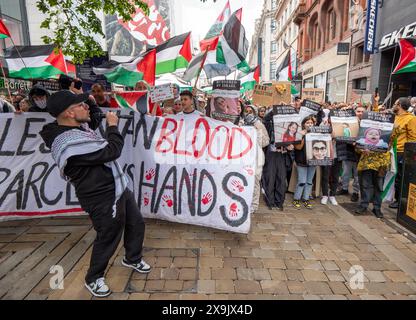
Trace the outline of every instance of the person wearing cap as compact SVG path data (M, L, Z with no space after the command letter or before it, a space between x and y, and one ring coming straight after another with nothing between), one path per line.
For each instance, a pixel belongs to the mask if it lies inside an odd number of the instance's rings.
M115 252L124 232L124 238L125 256L121 263L126 267L131 268L140 273L148 273L152 269L142 258L142 250L145 228L144 221L140 212L133 194L127 187L128 180L117 161L121 154L124 143L123 138L118 129L118 117L112 112L106 113L107 128L104 138L99 137L93 130L97 129L101 121L100 109L94 104L90 108L86 102L89 98L89 94L76 94L69 90L61 90L51 96L48 101L47 110L57 120L44 126L40 134L48 148L52 150L52 155L63 177L71 182L74 187L78 199L81 206L89 216L97 233L92 252L89 269L85 278L85 286L95 297L105 297L111 294L109 287L105 284L104 274L109 261Z
M395 115L395 129L393 133L393 138L397 138L397 174L395 182L395 201L390 204L389 207L395 209L399 208L399 203L401 195L401 190L402 174L404 159L404 147L407 142L416 142L416 117L407 110L411 107L410 101L407 97L403 97L398 99L395 103L393 107L393 111Z
M50 95L48 91L41 85L37 84L33 86L28 95L31 106L28 111L29 112L47 112L46 108L47 104L47 101Z

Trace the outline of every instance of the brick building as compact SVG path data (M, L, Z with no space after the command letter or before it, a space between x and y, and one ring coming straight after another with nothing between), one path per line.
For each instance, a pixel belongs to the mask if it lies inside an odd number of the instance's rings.
M294 17L294 22L299 26L298 45L299 73L300 71L303 81L302 88L320 88L325 89L326 101L337 102L346 101L347 93L347 83L349 67L350 63L349 58L352 32L350 27L351 5L357 1L331 0L301 0L296 10Z

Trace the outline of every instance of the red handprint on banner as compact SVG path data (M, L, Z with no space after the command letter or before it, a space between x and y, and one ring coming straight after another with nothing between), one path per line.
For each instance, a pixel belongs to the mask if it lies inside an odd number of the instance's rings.
M144 206L148 206L150 202L149 194L147 193L144 194L144 200L143 198L144 202Z
M254 170L250 167L246 167L243 169L245 169L247 173L251 176L254 174Z
M204 194L202 198L202 204L206 205L211 202L212 198L212 195L209 191L208 193Z
M165 195L161 198L165 201L166 204L169 208L173 206L173 201L171 197L167 195Z
M235 217L237 216L239 211L238 207L236 203L232 203L230 206L230 209L229 214L231 217Z
M234 180L230 182L232 183L230 184L234 187L234 191L237 191L237 189L240 193L244 191L244 187L241 183L240 181Z
M148 170L147 169L145 176L146 180L149 181L154 177L156 172L155 171L153 168Z

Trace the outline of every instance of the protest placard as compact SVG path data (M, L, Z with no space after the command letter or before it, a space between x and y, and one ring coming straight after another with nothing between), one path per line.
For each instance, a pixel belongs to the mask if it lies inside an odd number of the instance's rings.
M283 82L275 82L274 81L273 86L275 90L275 97L274 104L284 104L289 105L291 102L291 83L289 82L285 82L281 81Z
M354 110L331 110L330 115L331 122L334 136L336 140L349 143L353 143L357 139L359 132L359 121L355 114Z
M218 80L213 82L213 88L212 97L210 100L211 117L218 120L223 121L230 121L234 123L238 120L241 112L241 108L239 100L240 94L240 80Z
M384 152L388 151L389 147L390 138L394 128L394 122L395 114L374 112L368 111L370 112L365 112L361 121L357 143L357 147L361 149L366 149L372 151L380 152Z
M322 108L321 104L318 103L310 100L303 100L302 105L299 112L301 120L301 121L307 117L311 115L316 116L321 109Z
M171 84L165 84L161 85L155 86L150 89L150 98L152 103L155 103L163 101L170 100L174 99L174 93L173 88Z
M305 88L303 89L302 90L302 99L313 101L319 103L323 103L325 100L324 94L324 90L323 89L315 88Z
M331 127L327 126L322 126L318 127L312 127L306 135L305 138L306 150L306 154L308 165L313 166L331 166L333 163L335 149L332 140Z
M300 116L294 107L290 106L273 106L273 112L274 114L273 119L275 142L276 146L283 146L293 144L297 144L301 142L302 138L300 123Z
M264 106L268 107L273 105L274 103L275 105L275 92L274 88L270 86L260 85L255 85L252 98L253 99L253 103L258 106Z

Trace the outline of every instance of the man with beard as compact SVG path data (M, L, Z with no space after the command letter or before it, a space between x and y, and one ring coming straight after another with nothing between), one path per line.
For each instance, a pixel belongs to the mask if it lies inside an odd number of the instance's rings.
M395 182L395 201L390 204L389 207L395 209L399 208L399 202L401 194L401 190L402 174L404 158L404 147L407 142L416 142L416 117L412 114L407 111L411 107L410 100L404 97L398 99L395 103L393 107L393 111L395 114L395 129L393 135L397 140L397 157L398 161L397 174Z
M93 130L97 129L101 121L100 110L96 105L90 107L86 104L89 94L76 94L68 90L62 90L52 95L48 100L47 111L56 118L55 122L45 125L40 133L47 147L51 149L53 158L57 164L63 178L69 180L74 187L76 194L81 206L89 216L97 233L97 237L94 242L89 269L85 279L85 286L95 297L105 297L111 294L109 287L105 284L104 274L109 261L115 252L124 232L124 238L125 256L121 263L126 267L131 268L140 273L148 273L152 269L142 258L142 249L145 227L144 222L133 194L127 187L128 180L117 160L120 156L124 143L123 138L118 130L118 118L113 112L108 112L106 116L107 124L105 138L100 138Z

